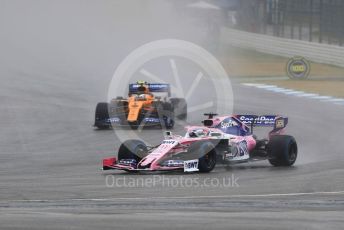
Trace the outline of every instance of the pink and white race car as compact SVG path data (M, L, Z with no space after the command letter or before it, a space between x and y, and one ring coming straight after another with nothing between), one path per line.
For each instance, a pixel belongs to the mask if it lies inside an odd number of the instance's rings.
M285 128L288 122L288 118L280 116L272 115L256 116L258 115L237 115L221 116L217 117L217 114L210 113L205 115L209 117L202 122L204 126L186 126L187 133L183 136L175 135L169 131L166 132L165 138L159 146L149 147L140 140L128 140L121 144L117 157L107 158L103 160L103 170L110 170L112 169L130 171L155 171L178 170L184 170L184 172L209 172L213 170L217 162L227 164L244 163L250 161L267 160L274 166L292 166L296 160L298 149L294 137L288 135L284 135ZM253 133L253 126L268 127L273 127L273 130L269 132L267 139L258 139Z

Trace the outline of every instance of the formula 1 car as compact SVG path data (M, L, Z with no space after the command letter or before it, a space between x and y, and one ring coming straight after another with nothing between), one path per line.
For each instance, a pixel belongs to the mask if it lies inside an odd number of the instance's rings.
M103 102L97 104L96 109L94 126L100 129L108 128L116 126L128 126L134 129L138 128L140 126L156 126L158 125L169 129L173 128L175 117L182 119L186 119L187 115L187 105L185 99L181 98L171 98L170 85L157 83L150 84L143 81L138 81L137 83L129 84L129 98L117 97L116 99L112 99L110 103ZM162 97L153 94L164 93Z
M116 170L135 171L182 170L185 172L209 172L213 170L217 162L228 164L244 163L250 161L267 160L274 166L289 166L293 165L297 158L298 148L294 137L288 135L284 135L285 128L288 122L288 118L274 115L259 116L255 115L235 115L216 117L216 113L204 114L210 117L203 121L203 126L188 126L185 136L174 135L171 131L166 131L165 138L159 146L149 147L139 140L128 140L121 144L118 154L118 158L112 157L103 160L103 170L118 169ZM257 126L266 127L273 127L266 139L258 139L253 133L253 127Z

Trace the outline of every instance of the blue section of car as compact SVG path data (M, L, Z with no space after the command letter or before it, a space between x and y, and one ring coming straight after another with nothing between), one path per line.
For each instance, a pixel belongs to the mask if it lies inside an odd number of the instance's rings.
M160 119L158 118L144 118L144 122L147 123L160 123Z
M237 135L239 136L243 136L247 135L248 131L243 128L239 123L231 118L226 118L219 124L214 128L216 128L220 129L223 132L227 134Z
M108 122L115 123L121 123L121 122L120 118L114 117L107 119Z
M148 88L150 92L170 92L170 86L169 84L151 83L152 84L147 84ZM129 93L136 93L141 85L139 84L129 84Z
M238 115L237 118L243 123L247 125L261 126L272 127L275 125L275 120L277 116L275 115L265 115L261 116L253 115Z

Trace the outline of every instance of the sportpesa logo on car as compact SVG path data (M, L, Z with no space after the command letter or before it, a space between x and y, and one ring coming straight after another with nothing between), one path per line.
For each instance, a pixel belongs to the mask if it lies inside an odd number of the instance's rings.
M274 124L274 123L276 116L240 116L239 118L243 123L248 124L254 124L267 125Z
M233 126L234 125L236 124L232 121L227 121L229 122L221 122L221 128L225 129Z

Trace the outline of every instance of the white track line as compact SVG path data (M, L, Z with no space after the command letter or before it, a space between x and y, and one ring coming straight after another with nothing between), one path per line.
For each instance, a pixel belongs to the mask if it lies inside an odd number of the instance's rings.
M242 85L255 87L256 86L262 85L263 84L249 83L242 83Z
M314 97L314 99L321 99L322 100L327 99L331 99L334 97L328 96L317 96L319 97Z
M270 90L273 91L281 93L288 93L293 91L289 89L277 88L279 89Z
M337 105L344 105L344 99L342 98L337 98L329 96L324 96L317 94L313 93L309 93L302 91L297 91L295 90L278 87L274 85L261 84L251 83L243 83L242 85L250 87L254 87L277 93L281 93L286 95L299 97L303 97L311 99L314 99L325 102L330 102Z
M344 191L335 191L329 192L323 191L321 192L296 193L287 193L265 194L255 194L233 195L229 195L207 196L185 196L181 197L177 196L171 197L173 196L163 197L165 196L157 197L132 197L124 198L126 197L112 198L92 198L86 199L88 198L82 199L59 199L43 200L45 199L39 200L14 200L4 201L6 202L1 201L0 203L23 202L60 202L83 201L105 201L128 200L145 200L150 199L148 200L163 199L194 199L215 198L213 199L220 198L244 198L273 197L277 197L300 196L323 195L344 195Z
M333 102L344 102L344 99L334 98L335 99L330 99L324 101Z
M303 94L306 92L300 91L292 91L284 93L288 95L294 95Z
M265 89L271 88L275 88L278 86L272 85L258 85L255 87Z
M320 95L317 94L309 93L305 93L303 94L299 94L295 96L302 97L315 97Z
M283 92L285 89L277 87L272 87L270 88L266 88L266 90L277 92Z

